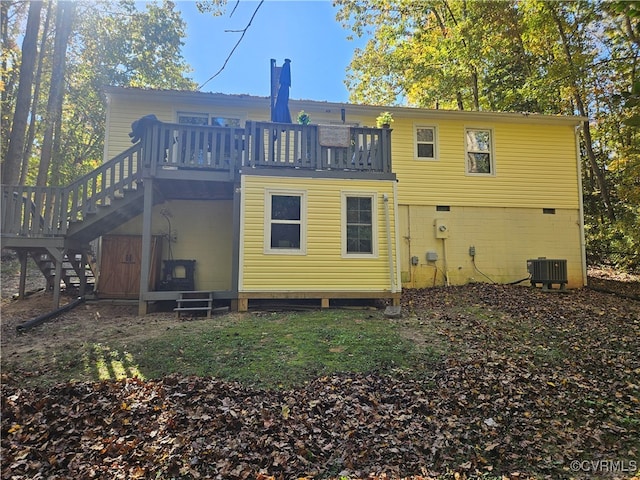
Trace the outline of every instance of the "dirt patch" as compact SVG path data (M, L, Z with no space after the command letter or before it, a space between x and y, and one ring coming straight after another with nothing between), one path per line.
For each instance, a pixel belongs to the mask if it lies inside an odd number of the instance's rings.
M45 356L62 348L73 348L86 343L127 342L151 338L162 332L181 326L190 321L189 317L178 318L174 312L168 311L149 314L143 317L137 315L138 306L136 302L87 301L60 315L24 332L18 332L17 327L41 315L53 310L53 294L45 290L46 282L34 264L30 262L27 278L27 292L33 292L24 300L16 299L19 281L19 264L14 256L4 256L2 263L2 298L0 332L0 344L3 364L26 362L31 358ZM62 292L61 307L78 298L71 292Z

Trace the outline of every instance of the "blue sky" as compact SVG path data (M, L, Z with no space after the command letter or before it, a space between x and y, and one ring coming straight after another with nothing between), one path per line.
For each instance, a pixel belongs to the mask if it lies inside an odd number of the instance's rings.
M344 84L346 69L351 60L356 47L362 48L366 42L362 39L347 40L350 31L342 27L335 19L336 10L330 0L266 0L259 10L247 32L222 73L203 87L201 91L269 96L270 78L270 59L274 57L278 66L282 65L286 57L291 59L292 86L290 93L291 98L346 102L348 98L348 92ZM187 36L183 50L184 58L195 70L189 75L200 85L221 68L231 50L240 37L241 33L229 33L224 30L240 30L245 28L259 2L251 0L241 0L233 16L228 17L235 0L229 0L226 15L215 17L207 13L199 13L194 1L177 1L177 6L187 24Z

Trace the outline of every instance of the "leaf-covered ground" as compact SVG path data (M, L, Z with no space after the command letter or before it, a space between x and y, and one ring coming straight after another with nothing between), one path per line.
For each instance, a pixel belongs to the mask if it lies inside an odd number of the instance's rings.
M389 373L347 373L319 378L290 390L262 390L214 379L173 375L158 379L62 384L47 388L21 388L12 383L2 388L2 478L164 478L340 478L465 477L506 478L632 478L640 463L640 301L585 289L564 294L544 293L530 288L479 284L404 292L402 319L394 320L415 345L414 358L425 358L425 364ZM420 354L436 343L448 352L443 358Z

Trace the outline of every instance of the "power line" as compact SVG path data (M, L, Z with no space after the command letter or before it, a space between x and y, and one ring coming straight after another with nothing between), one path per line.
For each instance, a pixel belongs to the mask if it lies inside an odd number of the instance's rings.
M227 57L222 66L218 71L199 86L197 90L199 90L204 87L207 83L219 75L223 71L234 52L241 42L249 27L251 26L252 22L258 11L264 2L264 0L261 0L252 15L247 25L244 29L236 31L234 32L243 32L239 39L234 46ZM231 32L229 29L225 32Z

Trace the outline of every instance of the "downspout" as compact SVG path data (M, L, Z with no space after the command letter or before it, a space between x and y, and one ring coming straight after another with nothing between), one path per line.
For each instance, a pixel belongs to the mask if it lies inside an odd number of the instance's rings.
M446 244L446 239L442 238L443 251L444 273L445 280L445 284L447 287L450 286L449 278L448 265L447 255Z
M387 240L388 260L389 264L390 280L391 292L394 293L396 292L396 284L394 266L393 255L393 251L391 241L390 219L389 208L389 198L387 193L383 193L383 198L385 210L385 216L386 232Z
M579 200L579 230L580 240L581 260L582 282L582 286L587 286L587 281L586 249L586 242L584 228L584 210L583 191L582 174L580 150L580 139L579 135L581 128L579 124L575 129L576 154L577 168L577 177Z
M396 256L395 261L398 268L395 273L397 292L402 292L402 287L401 268L402 260L401 255L402 249L400 244L401 240L399 222L398 194L397 187L398 184L396 179L393 184L393 193L394 201L393 205L394 211L394 230L395 240ZM410 213L410 206L407 206L408 231L409 237L408 236L409 252L411 247L411 236ZM413 281L413 272L411 272L411 281Z

